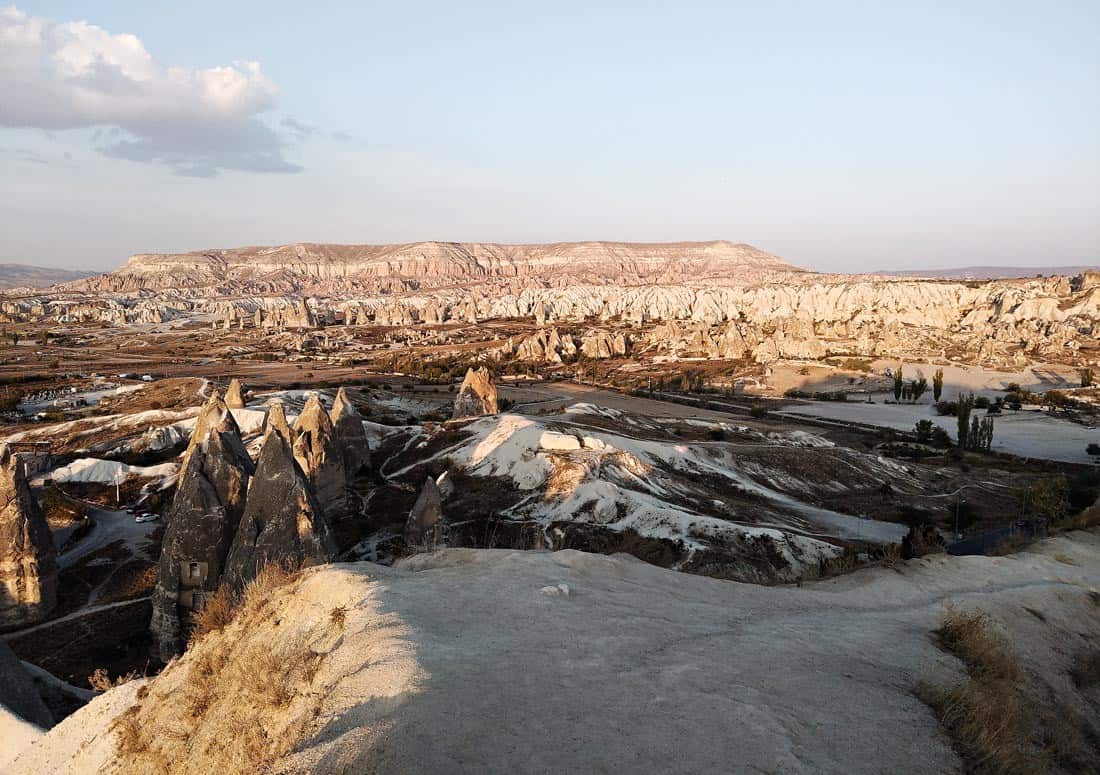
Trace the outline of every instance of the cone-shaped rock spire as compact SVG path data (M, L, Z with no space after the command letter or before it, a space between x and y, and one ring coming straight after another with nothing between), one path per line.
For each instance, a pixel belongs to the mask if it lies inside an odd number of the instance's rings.
M166 660L182 650L189 628L189 617L220 584L227 555L245 508L246 495L254 467L246 451L237 425L228 409L219 417L204 407L188 450L184 455L175 495L169 511L158 569L158 581L154 591L152 629L161 657Z
M452 419L457 419L494 414L498 413L497 389L490 372L485 366L477 369L468 368L465 378L455 399Z
M28 484L25 463L5 447L0 447L0 628L23 626L41 620L53 609L56 603L58 568L52 536L42 511Z
M239 409L245 407L244 392L241 383L237 378L233 378L230 382L225 395L225 402L227 407Z
M412 550L431 551L442 541L442 496L435 480L428 475L407 520L404 533L406 546Z
M290 446L280 433L272 428L265 436L245 511L228 556L226 567L226 582L239 591L265 564L273 562L295 566L319 564L330 561L335 556L335 547L329 526L313 494L307 478L295 460Z
M347 395L345 390L342 386L337 393L331 414L336 436L342 448L345 462L346 477L349 482L370 467L370 451L361 416Z
M293 456L309 480L319 504L327 517L333 519L344 515L347 511L347 479L343 451L337 438L331 417L316 394L308 399L294 426Z
M284 407L281 402L275 402L269 406L264 425L264 434L266 437L267 432L272 429L279 433L289 445L293 444L294 436L286 417Z

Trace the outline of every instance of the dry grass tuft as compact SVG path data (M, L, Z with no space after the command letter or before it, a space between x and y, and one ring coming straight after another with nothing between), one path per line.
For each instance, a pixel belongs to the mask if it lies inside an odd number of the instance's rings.
M995 775L1025 775L1046 771L1045 759L1036 753L1031 742L1035 734L1032 718L1020 689L1022 672L1005 639L986 614L979 612L964 612L949 607L937 636L942 647L959 657L967 669L970 678L955 686L944 689L922 681L914 689L916 696L931 707L954 743L969 772Z
M940 642L946 650L956 655L963 661L971 675L985 676L1017 682L1020 677L1020 668L1003 635L984 612L976 611L964 611L948 606L941 628L937 632Z
M293 569L274 564L265 567L237 598L221 591L208 602L209 610L196 617L196 627L187 656L169 666L149 691L114 723L120 771L168 773L187 772L253 773L266 771L295 748L319 708L320 694L312 685L326 655L312 646L330 637L332 622L347 615L345 608L335 608L304 632L285 632L275 618L278 604L301 576ZM269 635L277 624L279 637Z
M260 571L254 579L247 584L241 595L235 595L227 585L221 586L213 595L208 598L202 608L192 615L192 629L188 645L189 649L210 633L221 631L242 613L241 609L250 605L254 608L268 599L273 592L298 578L300 569L281 563L268 563Z
M214 594L207 598L202 608L192 614L192 629L189 637L188 648L192 647L207 635L213 632L219 632L232 622L235 615L236 602L233 595L228 587L223 584Z
M104 692L121 685L129 682L137 678L138 674L132 671L124 675L120 675L115 679L111 679L108 672L102 668L97 668L88 678L88 684L95 692Z
M347 610L346 606L337 606L330 610L330 620L334 627L341 630L346 626Z

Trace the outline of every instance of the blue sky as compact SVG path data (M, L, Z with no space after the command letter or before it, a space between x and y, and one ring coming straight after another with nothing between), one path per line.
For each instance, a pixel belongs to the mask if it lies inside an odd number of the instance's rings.
M1100 262L1100 2L843 3L415 3L20 2L0 18L0 261L110 269L132 253L302 241L399 242L427 239L529 242L589 239L650 240L723 239L748 242L801 265L833 272L980 264L1050 265Z

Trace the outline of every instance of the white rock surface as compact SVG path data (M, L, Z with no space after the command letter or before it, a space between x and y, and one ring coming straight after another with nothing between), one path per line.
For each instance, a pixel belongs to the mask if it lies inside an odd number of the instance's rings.
M278 644L324 622L335 605L348 608L343 635L330 645L312 686L324 688L320 715L283 770L316 772L628 772L941 773L959 771L959 763L932 714L910 691L916 679L950 680L961 675L959 662L938 650L929 636L948 603L987 610L1005 629L1029 669L1063 681L1068 664L1067 638L1098 637L1100 628L1088 591L1100 585L1100 536L1078 532L1008 558L932 558L797 587L766 587L741 584L665 571L624 556L461 549L414 556L392 570L364 563L316 568L279 607L277 618L255 631L229 634ZM109 763L110 720L134 701L134 683L105 694L30 746L10 769L11 774L99 772ZM187 657L152 683L183 679L191 658ZM575 592L567 600L540 591L561 584ZM1037 621L1023 606L1043 611L1046 622Z

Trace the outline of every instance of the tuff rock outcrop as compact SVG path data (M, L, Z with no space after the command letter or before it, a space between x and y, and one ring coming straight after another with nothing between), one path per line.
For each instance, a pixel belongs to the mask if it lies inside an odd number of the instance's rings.
M476 369L468 368L462 384L455 399L452 419L458 419L495 414L499 412L496 386L493 380L492 375L486 367L480 367Z
M56 605L58 568L52 536L44 515L28 484L25 463L5 446L0 448L0 630L32 624L45 618Z
M412 551L431 551L442 543L443 515L442 496L435 479L428 475L423 485L406 522L404 533L406 547Z
M225 578L230 587L240 591L267 563L278 563L293 567L326 563L335 556L335 547L330 528L305 474L295 460L291 447L280 433L271 428L265 436L250 489L246 508L227 558Z
M245 407L245 403L243 389L241 383L237 378L232 378L226 391L225 399L225 403L228 408L240 409Z
M336 436L342 449L347 481L351 481L370 467L370 449L360 414L349 398L345 389L340 387L334 400L331 417Z
M315 393L307 401L294 426L293 456L309 480L318 503L327 518L331 520L345 515L348 509L347 496L347 471L342 444L338 438L330 414L325 409L319 397Z
M2 729L2 715L5 709L26 721L48 730L54 723L54 718L39 692L31 675L24 667L20 659L5 642L0 641L0 729ZM0 752L0 766L5 760L2 750ZM0 733L0 738L7 746L8 742Z
M186 641L192 612L202 607L206 597L216 591L223 578L228 553L245 509L247 494L254 467L244 447L238 427L227 409L216 424L206 423L184 456L175 495L169 510L158 568L157 584L154 590L151 628L161 658L165 660L180 652Z
M283 404L280 402L274 402L269 407L264 421L263 432L266 437L267 432L273 430L281 435L284 440L291 446L294 441L294 434L287 420Z

